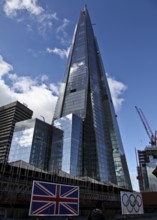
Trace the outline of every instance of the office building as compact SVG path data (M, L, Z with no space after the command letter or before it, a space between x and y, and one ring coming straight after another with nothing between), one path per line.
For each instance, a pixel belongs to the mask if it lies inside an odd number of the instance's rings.
M157 191L157 147L154 145L149 145L151 146L147 146L144 150L138 150L137 152L138 156L139 164L137 168L138 175L137 177L139 184L139 188L141 192L144 191L144 192L149 191Z
M45 122L38 119L29 119L31 120L27 120L20 122L16 123L15 127L12 141L9 155L8 162L13 162L21 160L43 170L47 170L50 157L52 140L52 135L55 131L55 139L57 139L58 135L56 135L62 133L62 131L59 132L59 129L55 128L54 129L52 125L50 125ZM59 136L60 142L61 142L61 146L62 148L61 136Z
M77 134L77 137L80 137L81 144L77 144L77 160L81 162L81 166L80 162L73 165L73 169L79 171L81 176L87 176L97 180L109 182L116 184L119 186L131 189L131 183L126 160L114 108L106 76L101 57L100 52L87 9L85 8L81 13L78 23L75 30L71 48L65 72L65 76L62 84L55 111L53 121L54 125L57 119L58 120L68 117L67 115L72 114L77 116L81 121L79 128L80 135ZM72 150L73 146L71 140L69 147L69 154L67 157L74 157L75 151ZM73 129L77 130L77 124L74 123ZM80 171L77 166L80 166Z
M31 118L33 113L26 105L19 103L21 102L16 101L16 102L11 103L0 107L0 162L5 162L7 161L11 143L14 129L15 123L21 121Z

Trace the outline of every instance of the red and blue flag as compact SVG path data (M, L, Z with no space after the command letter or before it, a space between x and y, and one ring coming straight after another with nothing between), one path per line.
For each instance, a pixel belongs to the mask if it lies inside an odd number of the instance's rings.
M67 216L74 216L79 215L79 187L77 186L65 185L52 183L37 181L33 181L31 200L30 206L29 215L36 216Z

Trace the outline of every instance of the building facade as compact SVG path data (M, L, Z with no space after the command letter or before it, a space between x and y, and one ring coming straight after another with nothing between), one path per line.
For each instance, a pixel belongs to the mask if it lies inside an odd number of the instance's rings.
M55 142L53 138L52 149L52 150L50 162L51 166L50 165L49 170L61 170L71 175L72 176L81 176L82 172L82 126L82 122L81 118L76 115L72 114L69 114L54 121L54 126L62 130L63 132L63 137L62 148L55 148ZM58 166L58 164L56 161L58 157L60 162Z
M82 139L80 152L82 165L81 166L81 175L90 177L101 181L105 181L117 184L121 187L132 188L126 160L124 151L120 135L116 117L110 92L98 45L93 30L90 18L86 7L81 13L78 23L75 30L71 48L64 77L54 115L53 122L67 116L72 113L79 117L82 123L80 132L80 136ZM73 129L77 129L77 127L73 127ZM78 164L73 165L78 167Z
M29 109L26 105L20 103L20 102L17 101L4 106L1 106L0 109L0 162L5 162L7 161L11 143L15 125L16 122L22 121L28 119L29 119L32 117L33 111Z
M57 139L58 135L58 134L62 134L62 131L58 131L60 130L56 128L53 128L53 126L46 123L45 122L38 119L29 119L31 120L27 120L20 122L16 123L12 141L9 155L8 162L13 162L21 160L43 170L47 170L50 158L50 153L52 141L53 133L55 133L55 139ZM62 140L62 136L59 136L60 141ZM62 142L61 145L62 147Z
M139 188L142 193L142 191L144 192L148 191L152 192L153 191L157 191L157 154L157 147L155 146L147 146L143 151L139 150L137 152L138 154L139 164L137 168L138 176L137 176L139 184Z

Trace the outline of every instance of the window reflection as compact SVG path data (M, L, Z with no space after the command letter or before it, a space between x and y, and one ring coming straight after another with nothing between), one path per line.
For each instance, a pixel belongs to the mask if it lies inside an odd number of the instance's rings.
M17 123L16 122L15 130L13 136L12 142L10 150L9 157L8 161L11 162L19 160L22 160L28 163L29 163L31 149L32 145L32 141L34 130L33 124L31 123L27 123L26 121L25 125L21 122Z
M63 144L62 155L61 166L61 170L70 174L74 176L76 176L80 175L81 165L81 159L80 161L81 155L81 137L81 131L82 123L81 119L77 116L73 114L70 114L66 116L61 118L54 121L54 126L56 126L58 128L63 130ZM59 155L55 155L58 157L59 157Z
M8 162L12 162L20 160L24 161L42 169L47 169L47 162L49 158L50 144L52 136L52 126L38 119L32 119L28 120L16 123L14 132L11 146L9 156Z

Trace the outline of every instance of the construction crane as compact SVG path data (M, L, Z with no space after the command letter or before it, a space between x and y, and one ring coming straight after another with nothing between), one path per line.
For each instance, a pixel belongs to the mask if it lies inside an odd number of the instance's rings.
M137 112L143 124L149 138L151 146L152 145L156 145L157 137L157 132L156 130L154 135L152 131L152 130L149 125L147 120L141 108L138 108L136 105L135 107Z

